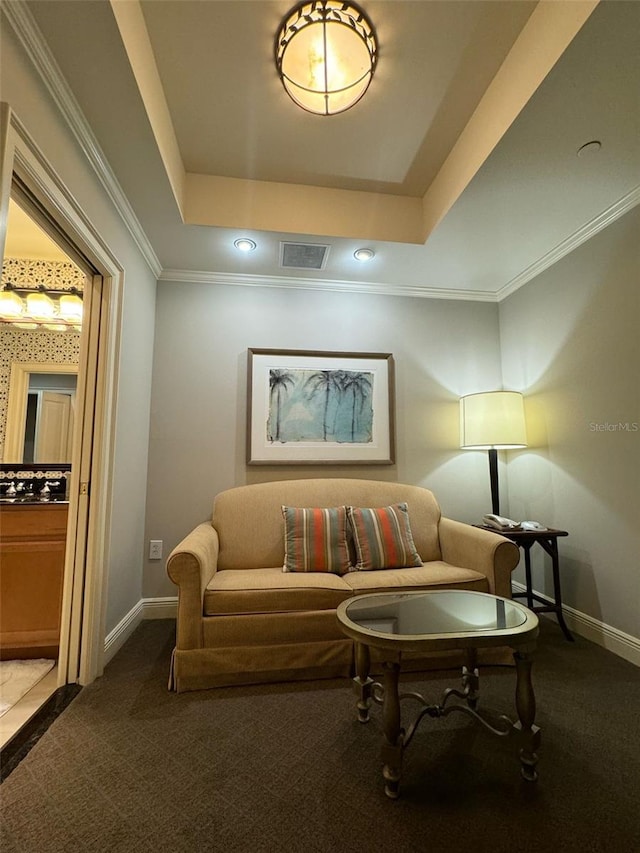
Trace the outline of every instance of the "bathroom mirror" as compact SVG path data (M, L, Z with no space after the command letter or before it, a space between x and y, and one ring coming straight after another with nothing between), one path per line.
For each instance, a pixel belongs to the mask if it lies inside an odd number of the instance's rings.
M77 365L73 364L31 363L14 362L11 367L3 463L20 463L57 464L71 462Z

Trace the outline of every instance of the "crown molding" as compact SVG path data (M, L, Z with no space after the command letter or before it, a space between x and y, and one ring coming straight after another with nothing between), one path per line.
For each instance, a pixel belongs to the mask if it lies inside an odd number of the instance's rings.
M492 302L497 302L496 293L484 291L462 290L451 290L409 285L325 279L300 279L284 276L273 276L182 270L164 269L157 280L162 281L257 287L265 287L306 290L342 292L435 299Z
M155 252L106 158L77 101L74 96L24 0L14 0L8 3L2 3L2 10L26 53L78 143L148 265L157 279L163 268Z
M496 301L501 301L563 258L640 203L640 185L633 189L591 220L582 226L525 269L500 289L496 295Z

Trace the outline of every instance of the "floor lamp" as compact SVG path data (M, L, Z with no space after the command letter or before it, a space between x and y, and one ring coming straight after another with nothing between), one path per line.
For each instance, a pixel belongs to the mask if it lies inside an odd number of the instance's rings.
M522 393L510 391L493 391L467 395L460 398L460 448L465 449L488 449L493 514L500 515L498 477L497 450L527 447L523 400Z

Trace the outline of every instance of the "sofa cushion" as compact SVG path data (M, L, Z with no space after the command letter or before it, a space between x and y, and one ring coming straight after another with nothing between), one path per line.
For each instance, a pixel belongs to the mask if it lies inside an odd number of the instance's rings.
M216 572L206 588L204 596L204 615L236 614L303 611L333 609L341 602L352 595L352 591L339 576L328 572L284 573L281 567L276 568L220 570Z
M351 527L356 554L356 571L362 571L408 567L421 567L422 561L416 550L410 526L407 504L403 502L391 506L367 508L346 507Z
M389 505L407 501L415 545L424 561L442 559L438 529L440 518L440 509L432 493L421 487L392 482L337 478L325 478L266 482L236 487L219 493L215 498L212 523L219 536L218 569L245 569L284 565L284 525L281 506L320 507L347 505L366 507Z
M346 507L342 506L327 508L305 508L282 506L285 525L285 556L283 570L287 572L326 572L342 575L352 570L347 539L347 520Z
M485 575L471 569L455 566L439 561L424 563L420 568L402 568L350 573L342 579L355 595L369 593L376 591L396 591L400 588L405 589L437 588L466 589L485 592L489 591L488 581Z

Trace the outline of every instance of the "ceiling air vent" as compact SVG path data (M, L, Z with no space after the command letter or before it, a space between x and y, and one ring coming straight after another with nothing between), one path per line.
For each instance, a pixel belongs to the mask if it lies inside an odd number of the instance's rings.
M330 247L329 245L284 242L280 242L280 266L283 268L288 268L310 270L321 270L325 267Z

